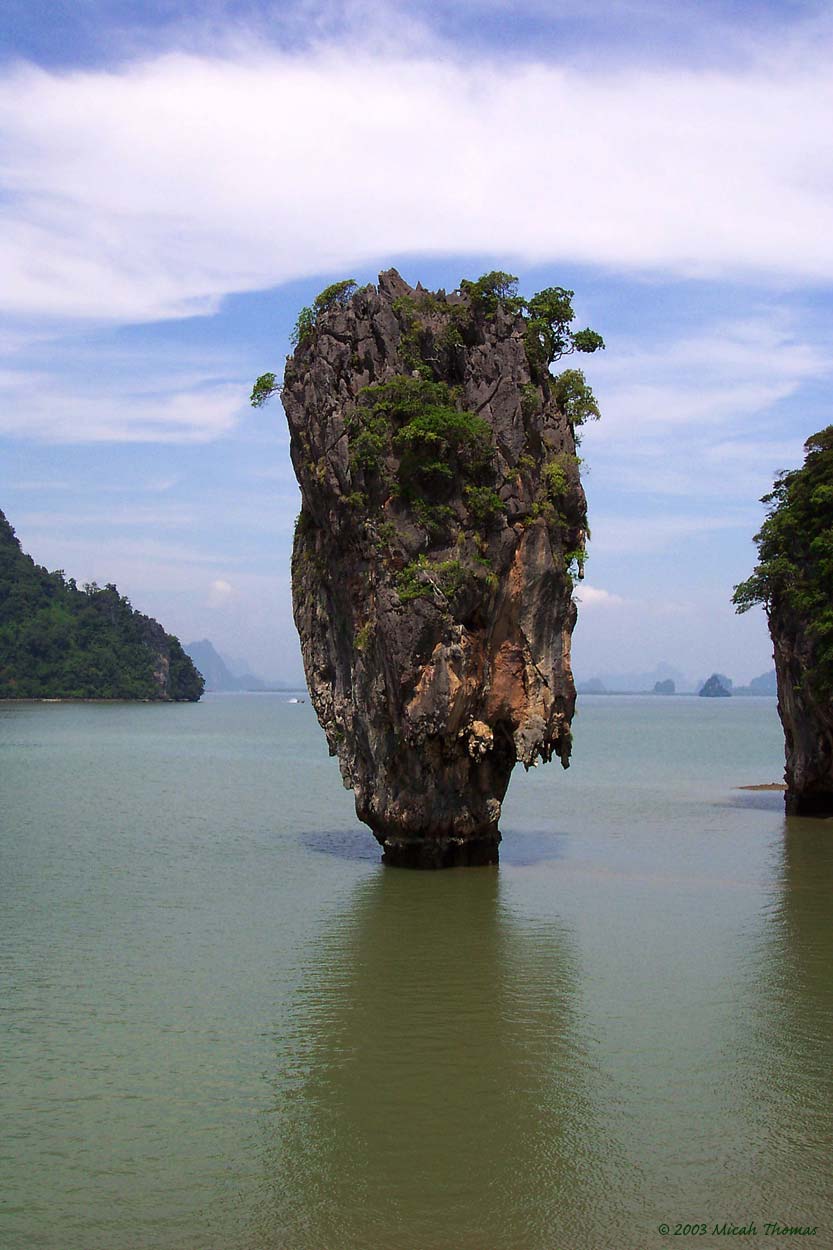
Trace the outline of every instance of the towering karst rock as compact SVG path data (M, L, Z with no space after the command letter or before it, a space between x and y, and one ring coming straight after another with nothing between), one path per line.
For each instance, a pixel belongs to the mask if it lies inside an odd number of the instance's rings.
M604 346L595 331L572 331L571 292L553 287L523 302L510 275L493 273L448 295L411 287L393 269L380 275L377 287L338 283L301 313L281 392L291 434L291 457L303 493L292 562L294 612L312 701L358 811L382 845L387 863L427 868L497 861L501 804L516 761L528 767L555 755L568 766L575 692L570 665L574 575L581 576L587 528L574 426L598 413L592 393L577 369L554 377L547 366L562 355ZM252 394L256 405L278 388L274 375L263 375Z
M804 467L781 475L764 501L771 509L757 537L760 559L751 577L735 589L734 602L740 612L760 602L765 608L774 647L779 712L785 735L787 812L798 815L833 815L833 425L808 438Z

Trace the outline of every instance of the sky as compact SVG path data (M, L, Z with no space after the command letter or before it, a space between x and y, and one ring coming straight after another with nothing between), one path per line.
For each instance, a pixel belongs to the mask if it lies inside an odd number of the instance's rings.
M5 0L0 60L0 506L35 560L83 581L111 582L185 642L204 637L266 678L299 681L303 670L291 615L288 560L299 501L280 404L254 411L247 403L252 381L265 370L281 374L297 310L330 282L350 276L363 285L394 265L409 282L448 288L496 267L516 274L525 295L552 284L572 288L578 321L603 333L607 348L582 362L604 415L584 432L582 448L592 536L573 647L577 678L671 665L695 681L718 669L741 683L773 667L763 612L735 615L730 594L753 567L763 496L777 472L801 464L804 439L830 422L833 320L832 15L828 4L788 0L581 0L461 0L445 5L387 0L205 3L168 0Z

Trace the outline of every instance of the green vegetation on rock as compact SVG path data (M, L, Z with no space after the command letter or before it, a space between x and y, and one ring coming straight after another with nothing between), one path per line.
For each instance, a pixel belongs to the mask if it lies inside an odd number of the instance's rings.
M298 346L307 341L314 331L320 315L335 307L347 305L358 287L354 279L346 279L334 283L325 288L314 300L312 306L305 306L300 311L295 325L290 336L293 345Z
M441 393L438 402L427 402L396 434L394 443L401 456L398 474L400 486L405 495L420 493L439 479L453 481L459 478L469 480L486 470L491 460L493 448L491 428L485 420L469 412L461 411L452 405L449 389L442 384L421 383Z
M499 311L523 319L526 353L533 379L522 390L522 406L527 417L539 409L541 401L539 383L554 383L548 367L565 356L575 353L593 353L606 347L602 336L590 328L574 330L573 290L559 287L544 288L528 299L518 293L518 277L503 271L492 271L475 280L461 279L458 290L465 302L450 303L443 292L419 291L418 295L402 295L391 304L401 324L399 347L406 368L421 381L431 384L441 360L438 354L452 352L476 335L478 319L493 320ZM354 279L343 279L327 286L310 305L302 308L289 339L296 348L310 340L318 328L320 317L331 309L346 306L359 288ZM557 400L574 426L600 416L596 400L581 370L565 370L554 382ZM274 373L265 373L256 380L249 401L259 408L279 390ZM435 341L427 321L441 311L447 318Z
M499 495L492 487L468 485L464 487L463 494L468 511L475 522L480 525L486 525L491 520L503 514L504 507Z
M462 484L464 500L475 520L482 521L503 507L492 484L493 441L491 427L482 417L460 409L457 391L447 384L399 374L389 381L365 387L359 395L359 403L347 422L351 467L365 474L382 475L387 457L396 465L389 488L412 506L417 519L430 531L443 532L455 515L446 500L453 488Z
M808 439L805 445L806 457L803 467L780 474L772 490L762 500L770 510L756 538L760 558L750 578L735 587L733 601L738 612L744 612L754 605L762 604L769 613L787 614L802 622L813 642L813 663L807 675L812 685L828 694L833 693L833 426L828 426Z
M571 576L576 576L580 579L583 579L585 566L587 559L587 552L583 547L571 551L565 552L564 559L566 569Z
M586 515L574 456L549 450L541 442L539 426L554 409L566 419L576 440L578 427L600 415L597 401L581 370L570 368L555 376L549 366L566 355L601 351L605 343L595 330L574 328L573 291L551 286L527 298L519 293L517 276L496 269L475 280L462 279L456 292L430 291L400 283L388 305L395 322L384 331L389 343L382 365L369 337L348 342L339 334L324 354L335 361L349 351L348 399L339 399L337 410L347 436L348 481L345 487L334 456L308 446L303 428L295 435L311 484L324 489L332 472L340 479L340 514L363 518L377 547L394 555L398 547L414 554L414 530L424 531L423 561L441 553L462 537L495 535L508 516L523 527L544 520L565 574L583 576ZM499 449L491 422L463 402L472 355L496 339L514 342L519 371L514 380L524 426L521 448L504 438ZM284 385L298 385L312 339L330 332L326 314L348 305L359 289L350 278L327 287L299 316L292 339L302 349L288 362ZM397 576L398 593L404 601L447 587L453 571L435 564L428 579L425 565L414 559ZM277 391L274 375L265 373L255 384L251 402L258 407ZM371 315L376 295L370 294L367 308L359 307L358 319ZM361 375L385 379L355 388Z
M403 569L397 578L397 590L400 600L404 603L420 597L431 597L436 588L449 600L464 587L471 574L466 565L460 560L430 561L425 555L421 555Z
M559 456L545 466L543 474L548 496L553 503L558 503L566 493L568 486L567 473L563 458Z
M523 416L528 419L540 410L542 403L542 398L540 388L532 383L525 383L521 388L521 407Z
M544 376L549 365L565 356L575 352L592 353L605 347L602 336L590 329L574 331L570 328L575 316L572 306L573 290L552 286L539 292L526 303L528 320L525 336L527 355L534 373Z
M23 553L11 525L0 511L0 698L73 698L198 700L203 690L203 679L174 636L168 635L158 623L134 610L113 584L100 588L93 583L80 589L60 571L49 572ZM167 667L167 677L154 677Z
M460 292L467 297L474 314L494 318L499 308L510 313L520 313L525 305L524 298L518 295L517 286L518 278L503 271L491 271L474 281L462 279L459 285Z
M601 414L593 392L588 384L582 371L575 369L567 369L555 377L551 384L555 400L559 408L567 417L574 428L583 424L588 420L598 420Z
M250 397L250 402L253 407L262 407L279 389L275 373L269 372L258 377L253 387Z
M372 621L366 621L357 631L355 635L354 642L357 651L363 652L367 649L372 638L375 626Z

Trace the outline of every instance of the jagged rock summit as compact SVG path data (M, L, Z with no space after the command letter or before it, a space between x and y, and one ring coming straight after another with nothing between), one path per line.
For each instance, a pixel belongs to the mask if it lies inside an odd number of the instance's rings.
M281 392L291 434L291 456L303 495L292 560L293 603L311 698L347 787L355 791L356 811L382 844L384 862L421 868L496 862L501 805L515 762L569 761L575 694L569 643L576 617L572 579L582 571L587 528L574 427L599 411L581 372L571 368L554 378L547 366L562 355L604 346L593 330L572 331L571 292L553 287L525 302L510 275L493 273L448 295L411 287L391 269L373 286L337 283L301 313ZM251 399L257 405L278 388L273 374L261 377Z

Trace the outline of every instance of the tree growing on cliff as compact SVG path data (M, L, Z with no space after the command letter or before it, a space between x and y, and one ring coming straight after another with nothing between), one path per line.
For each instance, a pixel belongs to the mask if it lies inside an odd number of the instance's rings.
M575 314L572 304L574 290L558 287L547 287L527 299L518 293L518 277L504 271L491 271L474 280L461 279L458 292L465 297L466 304L454 306L454 317L446 330L460 343L460 328L465 321L492 320L499 311L523 318L525 349L531 372L536 382L553 384L550 366L566 356L576 353L591 354L606 348L602 336L590 328L572 329ZM290 337L292 344L297 347L310 341L323 314L334 308L346 306L358 289L354 278L332 283L321 291L310 306L301 309ZM592 391L581 370L570 369L555 377L556 398L574 426L599 417L599 409ZM280 389L274 373L268 372L257 378L250 396L252 406L261 407ZM416 308L412 299L397 302L406 305L410 323L407 337L417 340L419 328L415 323ZM424 362L417 361L417 371L431 373ZM436 306L436 300L422 293L430 305Z
M358 287L354 279L346 279L330 284L315 297L312 306L305 306L301 310L290 337L292 344L297 346L305 341L315 329L319 316L335 307L344 307L350 300Z
M205 683L174 636L166 634L158 623L136 611L111 582L102 588L92 581L80 589L60 571L48 572L23 552L11 526L0 511L0 698L75 698L199 700ZM167 682L163 691L154 674L167 663Z
M804 624L812 641L812 661L808 675L812 683L829 694L833 692L833 426L829 426L807 439L805 444L806 458L803 467L780 474L771 491L761 499L770 509L756 539L760 559L750 577L734 588L733 602L738 612L743 613L756 604L763 605L771 622L774 614L787 614Z
M474 281L462 279L459 285L460 293L466 296L470 307L476 316L494 317L499 307L511 314L521 314L526 320L525 344L530 362L540 372L564 356L575 352L592 353L605 347L602 336L592 329L575 330L571 329L575 316L572 303L575 291L558 287L547 287L528 299L518 294L518 277L502 271L491 271Z
M253 407L262 407L279 389L275 373L268 372L256 378L250 397L250 402Z

